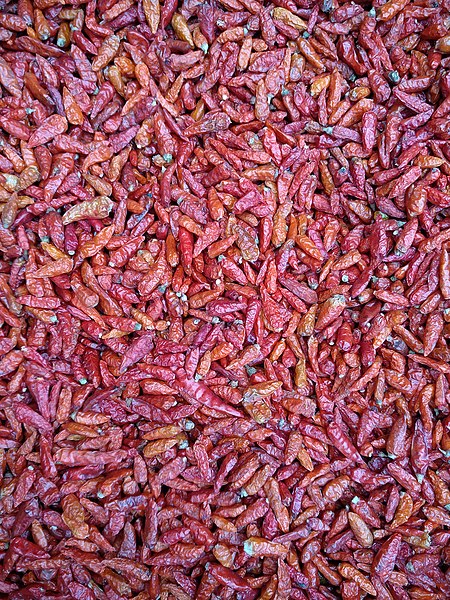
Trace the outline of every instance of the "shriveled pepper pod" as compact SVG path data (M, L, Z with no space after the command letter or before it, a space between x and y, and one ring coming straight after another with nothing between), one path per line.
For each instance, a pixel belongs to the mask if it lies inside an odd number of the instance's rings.
M450 19L448 2L395 0L379 3L232 0L200 3L174 0L11 1L0 10L0 593L9 598L157 599L326 600L372 597L387 600L439 600L450 597L449 563L450 337Z

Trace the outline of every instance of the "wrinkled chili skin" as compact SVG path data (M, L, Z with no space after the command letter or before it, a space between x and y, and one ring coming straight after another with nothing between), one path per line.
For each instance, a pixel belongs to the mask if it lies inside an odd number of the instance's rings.
M124 598L357 600L361 598L439 600L450 597L450 469L450 6L448 1L396 0L372 3L337 0L222 0L200 3L189 0L13 0L0 8L0 595L15 600L34 598L120 600Z

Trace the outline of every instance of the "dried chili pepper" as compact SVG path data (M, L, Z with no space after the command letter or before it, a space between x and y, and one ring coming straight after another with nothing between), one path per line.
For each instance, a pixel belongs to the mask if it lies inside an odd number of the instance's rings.
M0 504L3 552L0 592L8 597L143 598L338 598L442 598L450 594L444 566L448 563L449 344L450 301L449 68L449 4L390 0L382 4L245 0L207 3L145 0L70 2L58 7L54 0L17 0L3 5L0 17Z

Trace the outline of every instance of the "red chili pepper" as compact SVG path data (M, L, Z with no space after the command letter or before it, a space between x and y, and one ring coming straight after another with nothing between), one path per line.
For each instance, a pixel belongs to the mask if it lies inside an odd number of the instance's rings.
M182 371L177 372L175 384L183 395L184 394L187 399L203 404L209 408L215 410L213 409L235 416L241 416L241 412L220 400L206 385L193 379L189 379Z
M449 221L449 7L391 0L373 9L360 3L229 0L224 4L122 0L56 5L54 0L19 0L0 14L0 213L0 460L5 550L0 590L5 595L100 597L104 592L114 597L225 597L233 591L246 598L358 598L360 594L395 598L449 595L442 565L448 563L448 423Z

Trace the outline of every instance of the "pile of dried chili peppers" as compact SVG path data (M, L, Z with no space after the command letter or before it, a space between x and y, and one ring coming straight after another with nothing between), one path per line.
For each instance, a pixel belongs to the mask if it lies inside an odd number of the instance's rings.
M145 600L361 600L443 600L450 597L450 142L450 1L226 0L0 0L0 594L12 600Z

